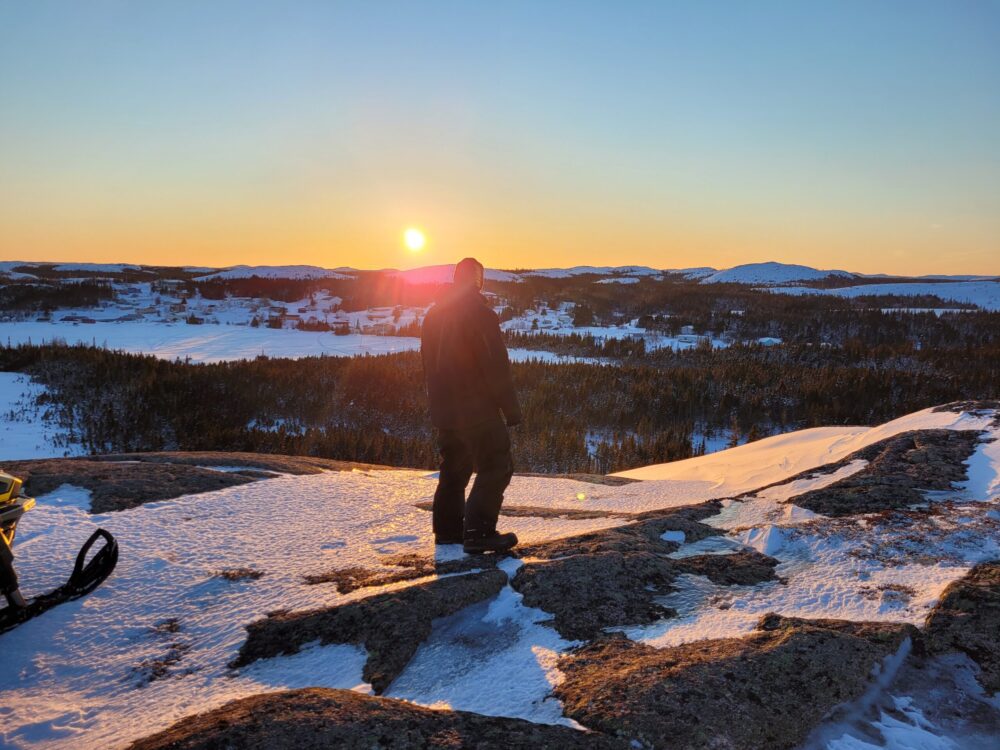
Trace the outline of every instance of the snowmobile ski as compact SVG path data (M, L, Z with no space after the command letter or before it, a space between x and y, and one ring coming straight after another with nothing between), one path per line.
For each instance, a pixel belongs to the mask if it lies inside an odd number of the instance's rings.
M55 590L27 601L20 592L17 573L14 568L12 547L18 520L35 504L34 499L20 495L21 480L0 471L0 593L6 598L7 606L0 611L0 633L5 632L62 603L82 597L97 588L113 571L118 561L118 546L114 537L107 531L99 528L90 536L77 555L73 570L67 582ZM88 559L94 545L101 540L105 543Z

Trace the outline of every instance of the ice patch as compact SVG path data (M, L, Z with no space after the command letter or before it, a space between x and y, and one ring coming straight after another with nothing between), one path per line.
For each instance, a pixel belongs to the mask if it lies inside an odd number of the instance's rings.
M745 548L741 542L726 536L710 536L695 542L683 545L680 549L667 555L669 558L680 559L707 554L718 555L733 554Z
M661 535L661 539L668 542L674 542L683 544L685 540L685 534L683 531L675 530L668 530Z

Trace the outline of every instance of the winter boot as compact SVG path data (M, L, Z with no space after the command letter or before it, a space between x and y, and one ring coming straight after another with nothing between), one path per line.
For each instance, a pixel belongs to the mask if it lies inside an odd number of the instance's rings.
M501 533L494 531L491 535L484 536L473 533L466 533L463 546L464 552L468 554L481 554L489 552L501 554L508 551L517 545L518 541L516 534L512 533Z

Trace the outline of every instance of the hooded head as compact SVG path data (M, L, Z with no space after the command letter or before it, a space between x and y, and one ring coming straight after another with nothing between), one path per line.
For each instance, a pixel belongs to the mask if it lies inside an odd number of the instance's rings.
M462 260L456 265L454 273L454 285L457 287L471 287L478 291L482 290L484 283L484 267L475 259L470 257Z

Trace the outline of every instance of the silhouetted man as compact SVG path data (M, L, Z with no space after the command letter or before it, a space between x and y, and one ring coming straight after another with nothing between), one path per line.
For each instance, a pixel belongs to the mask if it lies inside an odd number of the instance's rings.
M457 264L453 283L427 313L423 323L421 350L433 424L437 428L441 459L439 480L433 503L433 528L437 544L463 543L466 553L504 552L517 544L516 534L498 534L496 526L504 492L513 474L508 428L521 422L521 412L511 378L510 365L497 316L481 293L484 281L484 268L477 260L468 257ZM477 476L466 502L464 492L474 470Z

